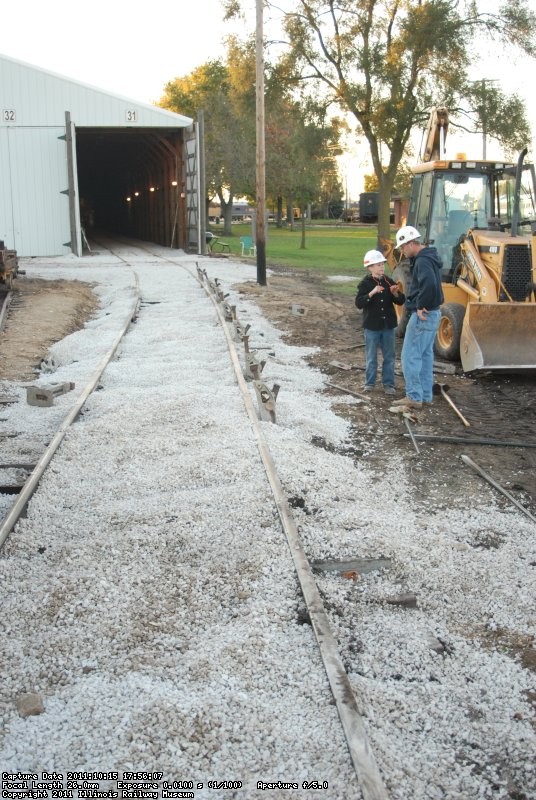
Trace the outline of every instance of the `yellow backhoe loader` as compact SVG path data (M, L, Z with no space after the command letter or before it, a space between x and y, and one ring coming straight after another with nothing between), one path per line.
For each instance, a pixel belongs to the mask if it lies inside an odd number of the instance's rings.
M502 162L467 159L464 154L449 160L443 155L448 125L447 109L435 109L430 118L422 164L415 166L407 222L418 229L424 242L436 247L443 262L442 277L445 300L435 346L437 356L450 360L461 360L464 371L489 370L509 372L536 371L536 178L533 164L524 164L527 149L520 154L517 164ZM407 289L410 278L408 262L401 261L392 274L403 290ZM402 309L397 332L403 336L408 319Z

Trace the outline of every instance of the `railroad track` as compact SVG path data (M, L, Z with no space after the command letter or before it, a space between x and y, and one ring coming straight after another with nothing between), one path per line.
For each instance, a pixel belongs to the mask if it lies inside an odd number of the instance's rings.
M0 524L0 548L9 534L24 512L31 497L36 490L45 471L62 442L68 430L78 417L91 393L95 390L106 368L115 355L121 342L137 313L140 299L137 296L128 313L125 321L121 327L109 350L102 359L55 432L35 466L17 463L0 465L0 469L22 469L27 470L32 467L31 471L24 483L17 487L17 499Z
M385 798L386 794L364 735L364 728L354 700L341 663L337 659L336 646L327 621L327 616L322 613L319 595L312 595L314 603L306 610L319 636L322 653L332 684L349 739L348 744L352 758L358 760L360 767L360 782L364 785L363 798ZM57 464L63 455L57 455L53 463L53 458L75 422L80 416L92 392L101 384L104 372L110 365L140 305L144 305L143 299L138 297L128 313L112 344L57 430L48 446L22 488L16 502L10 510L0 528L1 544L5 541L27 507L29 501L52 463ZM291 513L282 494L274 502L288 529L291 524ZM311 569L305 579L305 596L311 596L312 586L306 583L312 581ZM270 480L272 487L277 484L277 476L274 465L270 466ZM268 455L267 447L260 442L260 448L266 462ZM302 557L300 581L304 582L305 562ZM136 267L125 258L119 255L120 260L128 266ZM194 272L187 269L193 283L197 284ZM232 359L237 362L237 356L231 346ZM295 535L294 548L298 548L299 542ZM348 796L353 796L354 792L350 789ZM252 413L251 419L256 421L256 416ZM244 399L248 402L246 389Z
M363 473L357 471L352 478L353 465L337 461L337 453L333 455L339 473L347 473L352 481L352 494L347 494L342 482L338 486L334 479L326 480L320 449L313 447L301 463L295 460L291 463L283 460L279 451L278 425L266 431L266 426L258 423L257 415L243 377L238 353L226 324L221 318L221 306L204 276L195 272L195 262L191 259L188 271L197 287L199 282L208 289L223 326L235 371L235 386L223 383L221 393L235 391L238 383L253 434L249 445L256 444L262 457L263 469L268 476L273 495L271 502L277 510L293 556L306 605L302 613L304 618L311 623L322 649L322 655L339 714L343 722L347 745L356 769L359 788L355 784L344 789L331 787L323 796L341 798L360 797L387 797L387 790L378 774L371 754L387 734L387 722L379 719L380 709L384 709L389 720L393 719L393 689L402 685L403 674L396 675L407 666L391 662L395 660L393 644L398 638L390 627L393 623L393 616L399 617L412 602L419 606L421 598L418 590L414 593L401 591L410 588L419 572L411 569L411 563L405 562L401 553L395 554L393 558L386 558L385 550L392 546L391 540L375 534L374 525L380 530L388 528L399 515L400 510L409 515L409 505L403 502L394 518L388 507L389 501L388 487L376 482L375 502L380 504L379 517L372 511L373 505L369 502L364 506L359 501L358 493L371 491L368 481ZM218 461L218 442L213 442L210 452L201 448L199 453L192 453L188 446L189 436L174 425L175 413L166 417L173 436L182 442L181 459L185 462L189 477L181 487L182 496L192 492L201 493L197 514L203 516L203 506L210 504L209 495L201 492L207 489L213 493L226 490L226 479L222 468L221 490L203 463L202 456L209 452L214 460ZM428 640L422 648L421 643L412 645L427 669L437 671L436 679L441 683L448 671L446 665L444 676L437 659L448 659L460 644L454 636L451 641L436 620L434 651ZM402 769L393 751L382 749L381 762L383 775L392 797L408 797ZM164 308L169 301L164 293L153 290L147 278L142 296L142 305L162 314L159 330L164 335L172 329ZM105 382L98 377L93 388L104 382L105 386L90 403L90 417L100 418L104 395L118 384L122 358L118 362L108 359L107 364L112 373ZM112 436L112 423L126 425L124 439L119 436L114 452L119 464L133 457L127 447L128 431L127 416L117 409L109 413L114 419L103 426ZM165 519L161 535L167 543L166 525L178 526L177 533L186 552L191 545L184 529L177 522L176 512L165 500L166 494L162 493L159 497ZM382 660L371 662L372 653L367 651L379 645L368 643L367 634L373 634L379 617L384 628L383 640L386 651ZM74 468L82 463L80 451L82 445L77 445L78 434L76 425L66 444L66 452L58 455L59 462L65 456L73 462ZM166 445L159 440L155 445L161 464L163 484L172 480L178 465L168 464ZM54 626L62 625L73 634L72 648L82 640L71 619L60 604L53 617ZM142 457L126 475L132 480L133 494L143 491L143 481L136 478L135 469L143 471L143 458L150 459L152 454L141 439ZM194 434L205 425L213 425L218 417L216 403L204 414L200 412L190 422ZM336 533L328 547L330 557L322 559L318 556L325 553L326 528L319 529L319 523L325 516L331 517ZM145 635L154 628L164 630L170 636L166 621L145 615L143 626L135 636ZM133 511L119 505L117 515L112 518L114 531L121 529L121 519L135 519L142 514L139 508ZM399 622L403 635L410 639L415 628L419 629L423 626L422 612L415 611L417 623L407 619ZM274 523L266 515L268 500L264 497L256 512L268 535ZM377 728L371 748L363 734L362 713L370 717L367 727ZM384 686L376 699L369 683L386 682L386 676L394 672L395 676L388 679L389 691ZM58 482L53 474L46 483L45 496L50 503L51 492L58 490ZM96 496L88 505L89 520L98 519L97 509L98 501ZM408 547L412 532L402 526L396 535ZM257 491L263 494L258 474L251 461L249 469L252 475L248 480L258 485ZM140 533L136 533L130 542L138 556L142 554ZM361 560L343 557L356 551L356 536L360 537ZM179 604L196 603L181 588L177 600ZM418 781L410 796L426 798L434 795L423 793ZM131 329L133 342L128 347L140 347L137 325ZM243 471L237 455L236 472L238 479L245 480L248 473ZM76 504L65 491L58 501L64 505ZM182 336L191 337L191 348L200 345L186 328L182 328ZM247 603L249 587L240 589L240 603ZM121 545L110 542L114 559L119 557ZM207 324L209 318L196 299L196 309ZM238 509L229 510L229 519L225 527L232 527L233 512L242 518ZM167 258L167 262L175 266L184 266L184 260ZM162 592L171 588L162 575ZM150 373L152 389L158 379L156 373ZM113 485L110 492L119 491L112 476L108 476ZM131 580L143 581L143 576L131 573ZM241 662L237 653L233 666L239 670ZM90 675L93 668L90 657L85 665ZM426 602L434 604L436 592L432 592ZM214 558L213 571L224 567ZM200 369L199 380L202 386L206 374ZM60 533L71 523L59 522ZM439 555L445 548L445 544L437 541ZM318 716L325 720L325 711L318 707ZM36 524L31 521L20 530L25 538L28 524ZM131 405L136 408L138 401L134 393ZM119 253L117 257L128 263L129 258ZM229 544L229 558L232 559L234 546ZM273 445L277 454L275 461L270 451ZM101 467L107 476L108 469L104 460ZM340 766L341 774L348 774L347 767ZM380 541L384 541L384 552L379 552ZM72 533L66 534L66 542L72 541ZM204 588L210 597L212 588L208 585ZM503 683L499 674L497 681L499 690ZM290 387L283 385L282 392L290 392ZM69 574L60 568L63 580ZM422 696L417 690L417 700L422 703ZM185 515L185 506L179 514L179 519ZM98 449L102 456L106 451L103 446ZM132 268L137 269L136 261L130 261ZM188 298L197 296L188 289ZM208 363L206 369L214 369L215 365ZM404 702L400 696L394 706ZM177 564L180 575L182 569L180 560ZM117 637L121 639L122 632L117 628ZM148 332L154 337L158 335L152 329ZM87 536L90 530L81 524ZM210 625L210 607L206 611ZM187 580L196 581L191 573ZM423 594L426 581L420 585ZM282 561L278 569L285 571ZM71 422L80 416L80 409ZM204 709L210 718L211 709ZM242 796L238 793L221 796ZM105 569L104 579L110 580ZM156 602L156 592L150 595ZM304 793L303 797L318 796ZM45 511L47 520L53 518ZM520 534L525 530L522 521ZM182 586L185 578L176 584ZM354 622L348 620L354 613ZM314 576L310 566L311 562L314 567ZM223 670L228 668L224 659ZM120 603L120 596L116 596L116 602ZM140 325L145 315L142 311ZM194 392L195 380L190 391ZM141 375L140 382L147 380ZM210 361L208 348L206 358ZM152 505L148 496L147 505ZM159 256L152 253L156 261ZM357 692L359 701L354 700ZM177 763L184 764L180 758Z

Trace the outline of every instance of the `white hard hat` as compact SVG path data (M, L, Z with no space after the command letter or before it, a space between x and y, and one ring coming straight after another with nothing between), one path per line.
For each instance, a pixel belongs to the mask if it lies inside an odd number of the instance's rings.
M404 226L397 231L396 238L396 246L399 247L404 244L422 238L419 232L414 226Z
M380 251L376 250L369 250L364 257L364 266L367 267L377 264L381 263L386 262L386 258L384 256Z

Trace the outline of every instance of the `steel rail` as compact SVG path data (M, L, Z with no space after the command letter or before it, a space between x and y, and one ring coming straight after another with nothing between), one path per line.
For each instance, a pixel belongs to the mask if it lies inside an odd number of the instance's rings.
M3 294L2 304L0 310L0 331L2 330L6 321L7 317L7 312L9 308L12 298L12 291L10 290L1 294Z
M109 350L101 360L82 392L60 425L51 441L32 472L24 483L16 501L0 525L0 547L2 547L7 537L15 525L37 487L46 469L65 436L70 426L78 416L91 393L93 392L107 366L115 354L120 343L136 315L140 303L139 286L136 274L136 296L127 317Z
M368 740L362 715L359 711L355 695L341 659L336 639L332 631L313 572L302 545L297 526L285 494L271 453L262 432L258 417L245 380L240 362L228 326L217 302L207 286L192 273L213 303L226 338L231 360L247 414L256 437L259 450L294 563L297 575L341 722L352 761L364 800L388 800L388 795Z

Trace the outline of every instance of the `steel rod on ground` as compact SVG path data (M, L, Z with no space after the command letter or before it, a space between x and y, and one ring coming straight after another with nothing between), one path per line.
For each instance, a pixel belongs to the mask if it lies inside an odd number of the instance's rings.
M412 430L408 419L404 416L404 421L406 426L413 445L417 454L420 454L420 451Z
M484 478L489 483L506 497L521 511L530 519L536 523L536 518L523 506L505 489L490 476L478 465L470 458L466 455L461 454L462 461L469 466Z
M458 437L446 435L414 433L414 438L425 441L433 441L449 443L481 445L505 447L536 448L536 443L513 441L503 441L489 438L469 437ZM406 437L408 434L404 434Z
M362 395L346 388L332 383L327 381L326 386L333 388L351 395L362 400L366 402L370 402L369 398Z

